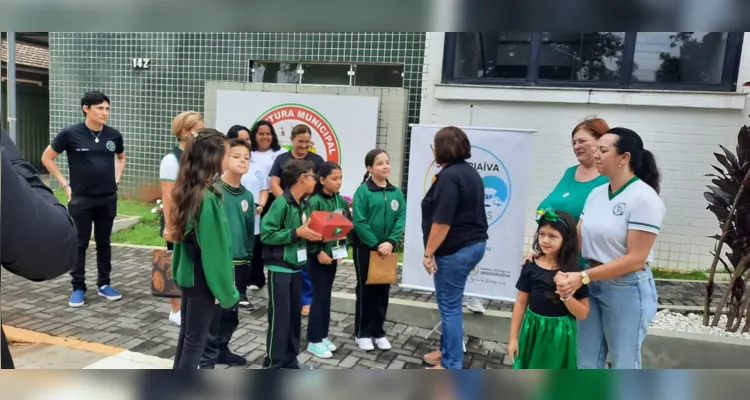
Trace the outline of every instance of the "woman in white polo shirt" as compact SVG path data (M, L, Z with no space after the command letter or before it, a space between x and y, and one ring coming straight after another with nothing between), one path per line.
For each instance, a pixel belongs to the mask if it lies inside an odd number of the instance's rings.
M277 156L288 151L280 146L278 137L273 126L269 121L264 120L260 120L252 125L249 136L252 150L251 159L252 164L251 169L257 168L266 180L264 190L267 195L259 205L264 206L259 218L255 218L258 225L269 209L275 197L270 191L270 170ZM256 238L253 261L250 274L249 289L257 291L263 288L265 284L265 279L262 255L262 244L258 237Z
M642 364L641 347L649 326L656 313L658 300L653 277L649 267L654 258L652 249L665 215L665 206L659 195L660 176L653 154L645 149L639 134L625 128L613 128L600 138L595 159L599 172L610 179L610 183L595 188L587 198L578 226L582 244L582 255L589 262L584 272L568 273L558 285L558 292L562 298L567 298L585 283L590 285L590 312L588 318L578 323L578 367L582 369L604 369L609 354L612 369L640 369Z

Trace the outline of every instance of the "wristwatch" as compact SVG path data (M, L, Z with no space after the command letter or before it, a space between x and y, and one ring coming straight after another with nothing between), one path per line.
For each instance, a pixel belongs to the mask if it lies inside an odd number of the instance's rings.
M587 285L590 283L590 277L589 277L587 272L585 271L581 271L582 283L582 284Z

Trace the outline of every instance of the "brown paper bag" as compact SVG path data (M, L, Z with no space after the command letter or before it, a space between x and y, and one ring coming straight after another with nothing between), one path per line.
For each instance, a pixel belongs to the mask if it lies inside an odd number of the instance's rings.
M370 256L370 260L368 274L366 284L395 284L397 279L397 268L398 256L396 253L392 253L388 256L384 257L376 251L371 251Z

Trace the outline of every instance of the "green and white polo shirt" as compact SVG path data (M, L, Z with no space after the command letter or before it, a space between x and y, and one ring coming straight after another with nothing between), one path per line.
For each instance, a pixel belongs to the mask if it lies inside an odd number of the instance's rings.
M666 212L664 203L654 189L636 177L634 177L615 193L609 193L609 184L605 184L592 190L587 199L581 215L582 249L582 256L587 259L606 263L625 255L627 251L627 235L629 230L634 230L650 232L658 235ZM647 259L648 264L653 262L654 256L652 248Z

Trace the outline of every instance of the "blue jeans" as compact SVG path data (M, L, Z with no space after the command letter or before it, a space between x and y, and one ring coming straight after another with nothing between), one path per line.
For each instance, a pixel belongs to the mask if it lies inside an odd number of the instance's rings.
M658 298L652 273L649 268L628 274L617 278L590 283L589 292L590 309L587 319L578 322L578 368L583 369L603 369L609 353L612 369L640 369L642 365L641 349L649 326L657 311Z
M310 278L308 272L308 267L306 264L301 271L302 281L302 306L312 305L313 294L313 290Z
M465 287L469 274L483 258L486 247L486 242L480 242L464 247L452 255L436 257L437 271L434 275L435 295L440 314L442 329L440 350L442 354L442 367L446 369L462 369L463 359L463 326L462 301Z

